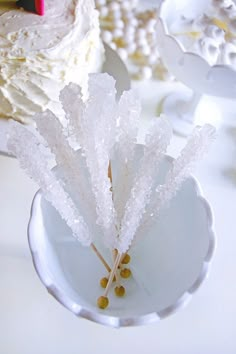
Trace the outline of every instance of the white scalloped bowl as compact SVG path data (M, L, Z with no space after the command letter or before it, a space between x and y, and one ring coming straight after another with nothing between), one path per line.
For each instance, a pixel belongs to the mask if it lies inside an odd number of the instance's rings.
M90 248L83 247L73 238L70 230L54 208L44 199L40 190L33 199L31 215L28 228L29 243L35 268L41 280L50 294L54 296L60 303L76 315L102 324L114 327L142 325L152 323L164 318L180 309L193 295L207 275L212 258L215 242L215 237L212 224L212 213L209 205L202 195L200 188L195 179L191 177L184 184L168 208L162 211L160 217L145 238L139 240L131 250L131 261L130 266L133 276L129 279L123 281L126 289L126 296L122 298L116 298L111 290L110 295L110 307L105 310L97 309L96 300L104 292L99 284L99 280L106 275L105 269ZM170 164L170 158L166 158L162 165L160 179L164 176ZM99 246L106 259L110 262L109 252Z
M232 98L236 98L236 72L232 67L225 65L216 65L212 66L203 58L198 54L186 51L181 42L169 32L169 25L178 14L186 15L197 16L206 12L211 0L163 0L159 10L159 17L157 25L158 47L160 54L169 71L180 81L181 81L196 92L213 96Z

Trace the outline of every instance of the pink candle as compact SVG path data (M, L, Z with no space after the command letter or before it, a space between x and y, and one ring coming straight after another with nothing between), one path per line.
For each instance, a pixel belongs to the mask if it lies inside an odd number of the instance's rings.
M36 0L34 1L35 3L36 12L40 15L43 16L44 14L45 9L44 4L44 0Z
M43 16L44 14L45 9L44 8L44 0L19 0L16 2L17 6L24 8L25 10L37 13L39 15Z

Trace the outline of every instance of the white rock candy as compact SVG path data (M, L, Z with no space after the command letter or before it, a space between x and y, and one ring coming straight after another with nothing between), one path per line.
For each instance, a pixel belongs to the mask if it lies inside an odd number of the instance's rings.
M108 170L112 148L115 142L117 114L116 92L115 87L115 80L107 74L100 75L91 75L89 81L89 98L84 106L83 113L80 120L80 124L82 135L81 145L84 153L87 166L91 180L93 193L96 201L97 222L102 228L106 238L107 233L111 239L115 236L115 232L116 214L113 201L111 187L111 182L108 176Z
M85 172L86 163L81 151L76 151L71 147L67 138L68 132L61 124L54 114L50 111L45 112L34 117L39 132L44 139L48 147L54 156L57 166L60 166L60 173L62 174L64 183L64 188L72 197L75 203L79 201L83 204L83 208L80 208L80 212L85 219L89 221L89 225L93 225L92 220L96 219L95 200L92 192L90 180ZM70 87L66 90L70 92ZM74 97L72 93L70 97Z
M144 154L140 162L129 197L125 206L125 212L121 224L121 228L119 238L118 238L116 247L120 253L124 253L127 251L131 244L144 214L146 210L146 205L149 203L151 194L155 180L154 181L155 172L164 155L169 144L172 132L170 126L165 118L161 118L157 119L153 119L145 141Z
M137 235L144 235L145 227L150 226L154 218L158 217L160 209L168 203L192 170L193 163L202 156L212 138L213 128L207 126L195 131L178 159L174 161L163 185L157 187L156 170L164 155L171 137L171 128L164 117L153 119L144 146L137 145L138 123L140 112L140 103L131 91L124 93L119 102L116 102L115 80L107 74L95 74L90 76L89 83L89 91L90 95L87 101L83 102L80 90L76 85L70 85L63 90L60 97L66 113L67 121L67 126L63 127L51 112L40 114L35 118L38 124L38 132L33 132L18 123L13 123L11 133L8 144L9 150L17 156L21 165L26 171L40 186L45 196L58 211L71 229L75 237L85 246L89 246L94 236L103 234L103 241L106 247L112 249L117 248L120 253L125 253L129 248ZM72 148L69 141L72 136L82 148L76 151ZM51 170L50 162L54 157L56 161L59 174L56 169ZM113 175L112 184L108 174L109 164L115 167L111 170ZM143 156L137 161L137 156Z
M114 146L114 150L111 158L112 166L115 170L113 174L113 198L118 218L121 219L123 216L125 204L127 200L127 196L132 186L133 180L131 176L133 172L133 160L136 148L140 114L141 112L141 106L139 101L131 91L126 91L121 97L118 106L118 117L116 133L116 142ZM131 178L127 178L128 175Z
M71 198L65 190L63 182L55 176L55 174L51 169L49 165L49 160L53 157L50 153L39 141L38 137L32 133L29 129L17 122L11 121L11 135L8 141L8 148L17 158L22 168L40 187L45 197L55 208L71 229L75 238L85 246L89 246L92 241L92 235L90 234L88 226L81 215L80 215L76 206L73 202Z
M215 128L207 124L204 126L195 128L192 134L189 138L186 145L182 150L178 158L173 161L171 167L167 173L164 184L158 185L153 194L149 204L143 221L137 233L141 236L145 235L147 231L153 224L158 217L161 209L167 206L172 198L176 195L182 184L193 171L194 164L206 154L212 141L215 137Z

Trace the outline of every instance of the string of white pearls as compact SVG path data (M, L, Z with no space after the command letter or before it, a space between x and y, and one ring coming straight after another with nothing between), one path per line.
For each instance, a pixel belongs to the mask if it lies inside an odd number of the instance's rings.
M157 18L157 11L156 9L140 12L137 10L138 0L120 0L116 1L112 0L95 0L96 8L98 9L100 17L101 33L103 41L109 45L112 49L116 50L119 55L126 63L132 77L132 78L137 79L165 78L166 70L163 68L157 48L156 28Z

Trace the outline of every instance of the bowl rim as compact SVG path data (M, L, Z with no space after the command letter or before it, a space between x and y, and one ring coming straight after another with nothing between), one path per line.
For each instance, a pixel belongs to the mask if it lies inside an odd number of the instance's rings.
M173 314L185 306L189 302L193 295L199 288L205 279L209 274L210 268L216 245L216 236L214 228L214 224L212 208L204 196L200 185L197 179L191 175L191 176L187 178L191 180L196 195L206 212L209 241L208 249L204 258L201 269L198 276L194 282L175 302L159 312L154 311L145 315L128 317L123 317L121 318L92 311L72 301L66 293L55 284L51 278L49 273L40 258L40 256L37 250L37 237L35 237L34 226L35 225L36 211L40 202L43 197L42 191L39 189L33 198L27 232L28 236L28 241L34 267L41 281L44 285L49 293L60 303L75 315L92 321L104 325L117 328L122 327L147 325L156 322ZM167 156L167 159L171 161L174 158Z

